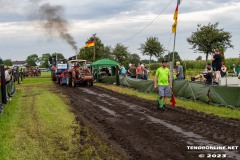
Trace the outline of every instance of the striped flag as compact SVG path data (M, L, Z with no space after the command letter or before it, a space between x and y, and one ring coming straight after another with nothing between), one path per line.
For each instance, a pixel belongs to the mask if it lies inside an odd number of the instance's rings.
M178 0L176 8L174 14L173 18L174 22L174 24L172 26L172 33L175 33L176 31L177 26L178 12L178 7L180 4L180 0Z
M95 43L94 44L94 40L90 41L89 42L85 44L84 48L91 47L93 47Z

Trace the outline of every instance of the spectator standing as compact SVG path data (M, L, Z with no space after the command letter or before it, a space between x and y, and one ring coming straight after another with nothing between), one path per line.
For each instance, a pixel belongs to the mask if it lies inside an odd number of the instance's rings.
M135 64L132 64L129 70L131 77L132 78L136 78L136 69Z
M147 68L146 68L144 64L141 65L142 69L142 74L143 80L147 80L148 78L148 72L149 72Z
M138 64L138 67L136 69L137 79L142 79L142 68L140 64Z
M172 83L170 76L170 70L166 67L167 65L167 61L165 60L162 61L162 65L161 67L157 69L154 80L154 87L155 89L158 88L159 97L158 104L159 104L158 107L163 108L165 111L166 107L166 102L168 97L171 97L171 93Z
M183 80L184 79L183 68L179 61L176 62L177 70L177 80Z
M240 72L240 62L237 67L235 69L236 75L238 76Z
M97 67L93 67L93 73L94 81L98 80L97 79L98 70Z
M126 69L126 75L129 77L131 77L130 70L129 70L132 65L130 62L128 66Z
M221 77L225 77L227 72L227 68L224 63L222 63L221 72Z
M124 66L123 65L120 67L121 75L125 77L126 75L126 70Z
M7 67L5 69L5 78L7 84L11 79L10 73L10 69L11 68Z
M217 79L217 82L220 77L221 77L220 70L221 72L222 61L222 57L218 49L215 49L214 52L216 53L212 54L212 65L215 76L215 83Z

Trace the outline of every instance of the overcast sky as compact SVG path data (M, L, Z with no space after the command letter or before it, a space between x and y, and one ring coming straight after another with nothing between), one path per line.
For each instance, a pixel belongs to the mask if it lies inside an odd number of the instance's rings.
M60 52L67 58L75 54L73 47L68 44L65 40L61 38L57 32L51 30L51 34L43 28L43 17L39 15L39 8L45 4L57 9L61 19L64 22L68 23L63 30L72 38L74 44L78 49L84 46L85 43L95 32L104 45L109 45L113 47L118 43L122 43L123 45L127 46L130 53L137 53L143 59L147 59L150 57L143 56L138 49L141 43L145 43L148 36L157 37L166 50L172 51L174 38L171 32L173 22L173 16L177 0L119 0L112 1L108 0L101 0L97 1L89 0L19 0L0 0L1 9L0 12L0 56L2 59L25 60L28 55L37 54L40 56L44 53L49 53ZM228 58L237 58L240 54L240 0L212 0L208 1L204 0L182 0L179 9L176 43L176 50L182 59L187 60L194 60L201 54L205 59L205 55L198 53L194 53L192 46L187 43L186 39L191 36L192 32L196 32L198 24L205 25L212 24L219 22L218 28L231 33L232 37L232 43L235 49L228 49L224 55Z

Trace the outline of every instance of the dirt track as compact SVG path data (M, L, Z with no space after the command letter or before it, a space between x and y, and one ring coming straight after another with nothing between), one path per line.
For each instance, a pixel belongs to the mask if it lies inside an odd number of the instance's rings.
M149 101L117 93L98 87L91 87L69 88L65 86L59 88L63 93L69 97L73 111L81 122L83 118L84 121L105 140L115 148L125 159L144 160L158 159L163 160L174 159L179 160L212 159L206 157L215 156L220 157L214 159L240 159L240 149L230 151L226 150L220 151L213 151L207 150L203 151L199 150L198 151L188 150L187 146L240 146L240 120L228 120L206 115L195 111L190 111L180 107L170 108L166 111L161 111L156 109L156 105L154 101ZM199 154L201 154L203 158L199 158Z

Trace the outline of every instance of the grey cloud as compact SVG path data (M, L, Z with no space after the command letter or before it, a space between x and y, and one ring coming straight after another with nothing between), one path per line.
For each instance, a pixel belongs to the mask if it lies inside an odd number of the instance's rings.
M116 43L124 41L139 31L149 22L156 17L153 17L148 20L144 20L132 22L136 16L142 15L159 14L169 1L163 0L142 0L138 1L126 0L117 0L113 1L107 0L96 1L90 0L86 1L68 0L51 0L51 5L54 6L59 5L64 6L65 12L59 12L61 16L68 20L74 20L79 26L71 26L74 32L73 36L83 45L85 41L93 33L92 28L88 30L85 26L84 34L81 29L81 24L88 23L85 25L94 25L111 18L119 19L119 23L114 20L112 24L95 27L94 33L96 33L102 40L105 45L110 45L115 46ZM72 53L72 50L66 45L54 37L54 41L44 43L46 39L45 39L44 35L41 35L41 45L37 42L38 36L31 37L31 40L26 40L23 33L15 33L20 35L18 39L15 35L15 39L5 40L4 38L4 45L0 44L0 55L7 53L9 54L5 56L19 57L22 55L31 54L35 51L41 54L45 52L53 52L58 51L64 53L62 54ZM165 48L168 45L171 33L171 23L172 19L162 21L161 16L156 21L143 32L124 44L124 45L129 46L129 51L139 53L138 49L140 43L143 43L146 39L146 37L153 36L159 37L159 40L163 43ZM184 21L183 24L179 18L179 26L177 36L176 50L184 57L190 59L194 59L198 56L194 54L186 54L188 53L192 53L191 46L188 45L186 41L186 37L190 36L193 31L196 31L198 22L204 25L210 23L204 20L202 22L198 21ZM183 0L179 9L179 13L191 13L206 10L210 12L214 9L227 5L239 2L239 0L231 0L227 1L223 0L217 0L205 1L193 0L189 1ZM227 13L223 16L217 16L211 17L211 23L220 22L219 28L224 28L224 30L232 33L235 51L231 53L227 51L226 56L229 57L238 57L238 53L234 53L239 51L237 44L240 35L238 27L239 23L238 17L232 18ZM6 21L12 19L11 21L19 21L24 20L24 16L18 12L10 11L5 13L0 11L0 15L4 15L0 19ZM172 15L176 5L176 1L174 0L173 2L164 13ZM128 12L130 13L126 16L127 21L119 16L124 12ZM32 9L33 13L37 13L38 9L32 6L26 9ZM48 0L42 1L35 1L39 6ZM17 46L15 47L6 48L6 46L12 44ZM40 16L35 16L34 20L41 20ZM170 50L172 47L172 41L169 46ZM55 33L54 28L50 33ZM12 13L8 18L8 13ZM12 0L16 2L20 0ZM128 18L131 23L128 23ZM4 0L0 0L1 3ZM17 44L22 44L21 46Z

